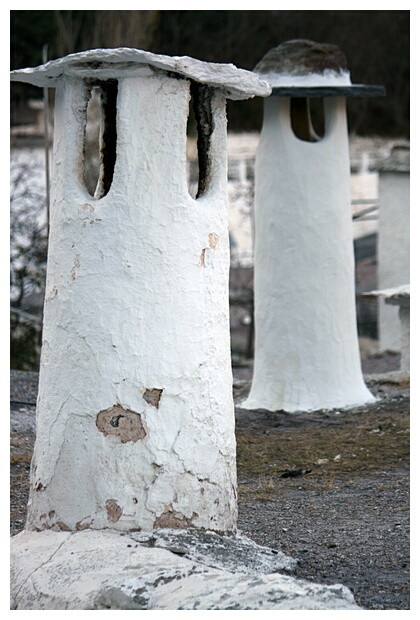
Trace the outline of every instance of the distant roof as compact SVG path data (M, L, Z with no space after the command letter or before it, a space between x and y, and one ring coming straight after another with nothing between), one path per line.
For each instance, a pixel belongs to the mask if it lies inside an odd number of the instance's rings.
M152 75L160 71L177 74L201 83L207 84L222 91L228 99L245 99L257 96L264 97L270 95L271 91L269 84L261 80L255 73L237 68L234 64L211 63L184 56L172 56L160 55L137 49L124 47L108 49L95 49L69 55L36 67L16 70L11 72L11 80L25 82L42 87L55 87L59 79L63 76L78 76L82 78L89 78L106 79L123 77L129 75Z
M383 86L352 85L345 55L336 45L316 42L304 39L297 39L284 42L270 50L254 68L254 72L273 86L272 95L287 96L318 96L322 97L341 96L362 96L385 95L385 90Z

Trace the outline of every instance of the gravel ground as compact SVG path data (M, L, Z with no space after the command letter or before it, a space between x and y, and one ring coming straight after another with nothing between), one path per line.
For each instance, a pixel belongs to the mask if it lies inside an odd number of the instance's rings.
M408 442L408 426L410 402L408 385L376 379L369 382L369 387L378 399L376 403L356 410L339 412L318 411L307 414L287 414L283 412L247 411L240 408L240 403L249 389L252 372L251 363L234 367L234 391L238 445L239 531L258 543L277 549L299 560L293 575L319 583L331 584L341 583L349 587L362 608L373 610L406 610L410 608L409 597L409 451L383 449L358 468L340 469L340 462L312 466L312 470L292 470L296 475L249 475L248 469L240 464L243 438L252 437L263 447L265 439L278 441L279 446L298 437L309 444L321 433L331 433L332 443L344 429L348 436L365 431L364 424L368 420L371 437L386 437L387 429L396 427L396 442ZM38 378L36 373L11 371L11 536L24 528L28 493L29 468L35 436L35 405ZM380 373L397 370L399 362L399 356L381 355L362 360L365 373Z
M293 573L296 577L327 584L341 583L349 587L359 605L366 609L389 610L409 609L409 485L407 472L379 473L374 479L358 477L350 484L340 480L330 489L317 489L305 482L287 481L287 487L280 496L269 501L245 501L240 503L238 528L256 542L279 550L299 560L297 567Z

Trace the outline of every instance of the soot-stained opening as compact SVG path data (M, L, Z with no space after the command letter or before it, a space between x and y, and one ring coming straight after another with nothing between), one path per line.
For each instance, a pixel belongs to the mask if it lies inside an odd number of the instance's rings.
M211 136L214 128L214 124L212 110L212 100L214 89L207 85L191 81L190 85L191 101L191 109L195 119L197 142L196 154L198 169L197 189L195 192L194 180L190 179L189 191L193 197L198 198L204 194L207 188L210 176L211 163L210 159L210 148Z
M290 103L291 128L296 137L303 141L310 142L319 142L324 136L325 131L324 110L324 99L318 98L292 97Z
M87 86L89 97L87 105L83 155L83 180L86 188L93 197L100 199L108 193L112 183L116 160L117 138L117 125L116 121L118 86L118 80L88 82Z

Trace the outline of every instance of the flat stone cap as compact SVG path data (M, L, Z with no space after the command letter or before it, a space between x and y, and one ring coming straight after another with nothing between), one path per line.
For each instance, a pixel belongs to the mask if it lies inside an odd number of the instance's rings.
M271 75L286 76L290 79L313 74L321 75L327 72L336 74L337 78L343 77L348 85L350 82L350 78L347 66L347 61L345 56L337 46L332 44L324 44L302 39L297 39L284 42L269 51L256 66L254 70L258 75Z
M297 39L284 42L269 51L255 67L253 71L273 87L272 95L294 96L346 96L385 95L384 87L376 86L352 85L347 64L347 59L339 47L333 44L319 43L304 39Z
M202 61L186 56L181 57L160 55L138 49L124 48L96 49L72 54L36 67L16 70L11 72L11 80L25 82L42 87L55 87L58 80L64 76L69 76L94 79L117 79L122 77L138 75L152 75L163 71L172 74L206 84L222 91L228 99L247 99L256 96L264 97L270 95L271 91L269 84L261 80L255 73L237 68L234 64L211 63Z
M378 290L371 291L363 294L364 297L373 299L374 298L380 297L384 299L386 303L393 305L397 305L405 307L410 307L410 284L406 284L400 286L386 289Z
M410 146L407 144L395 144L389 156L377 165L376 169L381 172L410 172Z

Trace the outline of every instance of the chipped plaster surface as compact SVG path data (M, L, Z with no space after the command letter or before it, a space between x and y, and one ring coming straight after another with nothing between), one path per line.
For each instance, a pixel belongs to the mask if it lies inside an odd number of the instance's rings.
M225 99L216 92L212 101L214 127L210 147L210 168L206 192L196 201L188 195L186 173L186 127L189 99L189 81L170 78L163 74L119 79L117 113L117 155L112 184L107 195L97 201L89 195L82 182L82 150L86 92L81 80L63 77L57 88L50 238L37 420L37 437L31 476L28 527L32 529L74 530L84 528L152 529L162 515L177 516L177 522L227 532L235 531L237 514L234 415L231 382L228 291L229 250L226 187L226 130ZM198 265L203 247L206 253L205 270Z
M249 409L299 411L358 405L375 400L363 382L357 336L354 282L354 264L350 194L350 172L345 99L325 100L326 127L324 138L318 142L300 141L293 133L290 121L290 98L271 98L265 101L264 123L256 160L255 253L255 323L256 333L254 373L250 394L242 406Z
M158 530L154 537L142 537L141 533L123 534L114 530L90 531L76 533L50 532L37 533L25 531L12 538L11 587L12 610L73 610L128 609L158 610L219 609L359 609L350 591L343 585L319 585L274 572L285 566L288 558L283 557L283 565L275 553L242 537L222 537L203 532L181 534L180 540L173 531Z
M140 414L134 412L124 408L119 405L116 405L104 411L99 412L96 419L96 427L106 436L113 435L119 438L122 443L130 442L135 442L146 437L146 430L142 422Z

